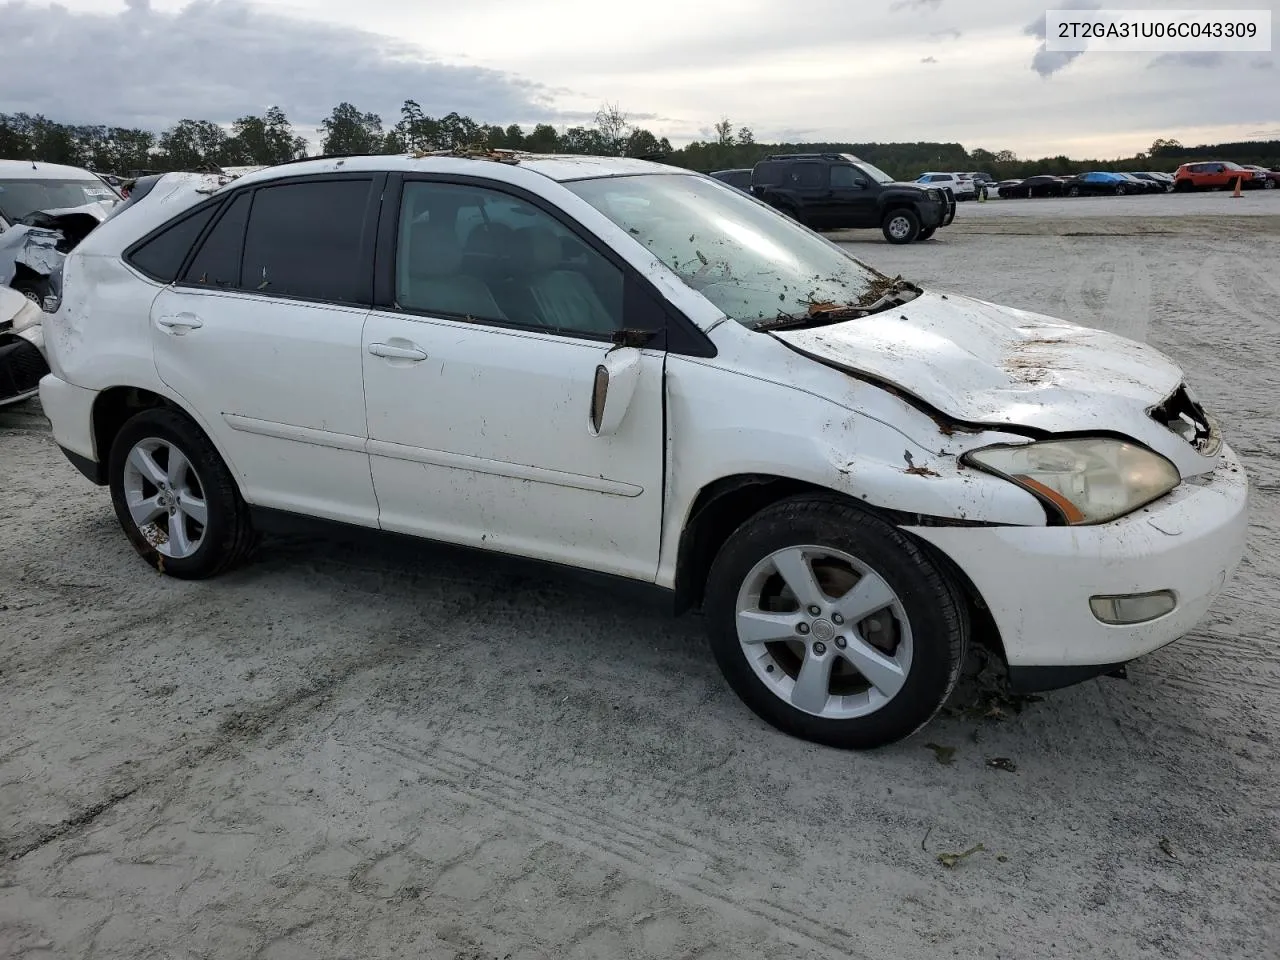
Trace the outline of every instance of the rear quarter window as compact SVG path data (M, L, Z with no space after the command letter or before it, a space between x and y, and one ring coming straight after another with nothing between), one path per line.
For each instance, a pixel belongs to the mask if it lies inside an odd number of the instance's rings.
M150 278L166 284L175 280L193 245L219 208L219 203L213 203L183 217L139 245L126 255L126 261Z

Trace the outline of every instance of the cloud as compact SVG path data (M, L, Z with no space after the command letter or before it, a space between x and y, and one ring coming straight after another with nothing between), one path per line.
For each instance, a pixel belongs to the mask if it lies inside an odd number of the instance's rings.
M890 6L890 10L896 11L906 9L937 9L943 0L896 0Z
M1046 78L1063 69L1081 55L1085 51L1048 51L1046 47L1046 16L1042 14L1024 28L1023 33L1041 41L1037 50L1032 59L1031 68L1042 77ZM1060 0L1052 9L1071 10L1096 10L1101 6L1093 0Z
M1274 69L1274 61L1275 60L1263 57L1251 61L1250 66L1253 69Z
M936 57L928 56L921 59L920 62L927 64L935 64L939 62Z
M1179 67L1189 67L1203 69L1211 69L1226 65L1226 57L1222 52L1200 51L1185 51L1164 53L1154 58L1148 65L1148 69L1168 66Z
M953 28L942 30L929 33L929 38L933 40L946 41L952 41L959 40L963 35L959 29Z
M163 128L186 116L226 122L277 103L298 127L316 126L339 101L349 101L394 123L403 99L415 98L429 115L455 110L483 121L507 123L562 120L548 88L500 70L442 63L414 44L358 29L284 17L234 0L197 0L172 13L153 9L149 0L125 0L127 9L111 14L78 13L59 5L41 6L10 0L0 3L5 42L0 62L0 90L7 110L40 113L65 122L90 122Z

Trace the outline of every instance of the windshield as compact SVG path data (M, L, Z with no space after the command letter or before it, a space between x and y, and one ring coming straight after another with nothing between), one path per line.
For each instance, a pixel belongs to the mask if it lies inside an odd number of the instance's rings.
M893 178L875 166L858 159L855 163L870 177L874 180L882 184L886 184L895 182Z
M119 197L107 184L95 178L71 180L37 179L0 179L0 215L12 223L36 211L76 207L98 201L115 202Z
M731 318L751 328L779 317L806 317L815 305L847 305L861 303L886 279L836 247L772 209L717 181L691 175L652 174L576 181L564 185L633 236L685 282Z

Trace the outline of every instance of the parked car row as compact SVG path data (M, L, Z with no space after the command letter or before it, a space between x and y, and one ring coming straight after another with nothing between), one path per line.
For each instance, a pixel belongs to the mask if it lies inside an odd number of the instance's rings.
M1174 189L1173 178L1168 174L1155 172L1127 173L1094 171L1072 176L1039 175L1027 178L1002 181L998 186L997 193L1002 198L1021 198L1102 195L1135 195L1170 192Z
M1173 174L1158 171L1130 172L1093 171L1071 176L1043 175L1001 181L996 187L998 195L1003 198L1024 198L1091 195L1119 195L1234 188L1238 179L1242 189L1274 189L1280 181L1280 169L1270 170L1260 166L1217 161L1184 164Z

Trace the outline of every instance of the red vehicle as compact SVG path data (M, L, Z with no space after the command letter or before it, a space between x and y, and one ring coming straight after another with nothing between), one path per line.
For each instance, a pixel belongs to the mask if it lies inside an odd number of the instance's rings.
M1175 173L1175 190L1184 191L1203 189L1233 188L1237 178L1241 179L1243 187L1261 187L1265 181L1265 177L1260 173L1229 161L1210 161L1182 164Z

